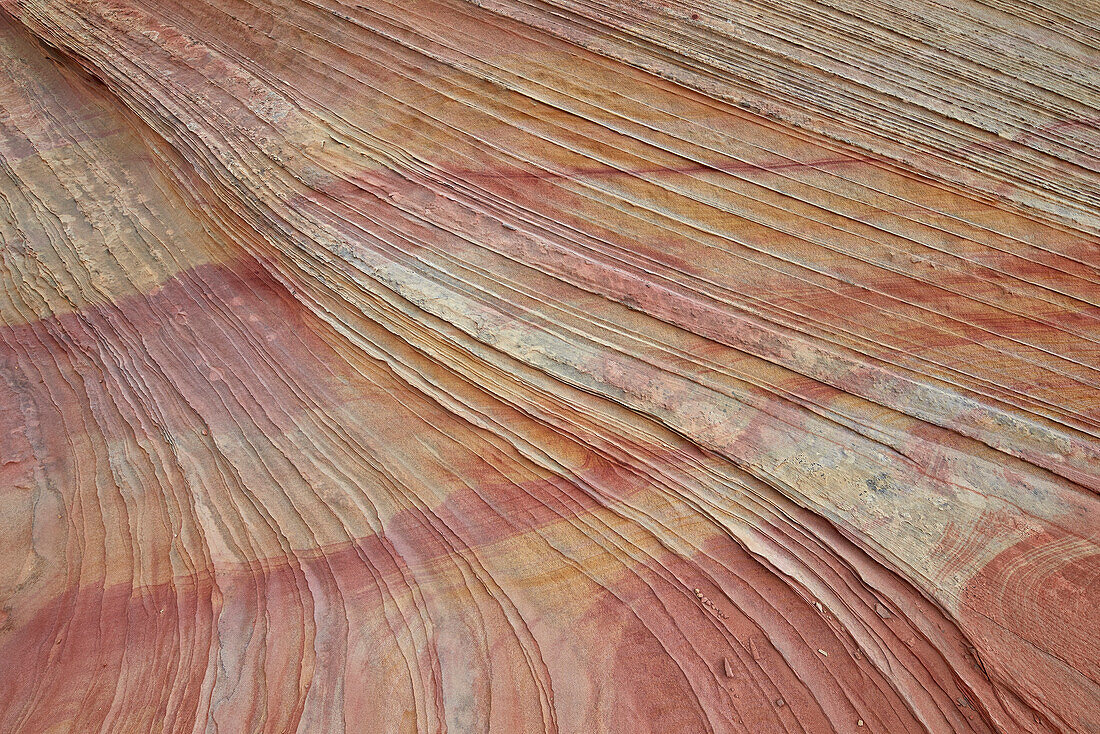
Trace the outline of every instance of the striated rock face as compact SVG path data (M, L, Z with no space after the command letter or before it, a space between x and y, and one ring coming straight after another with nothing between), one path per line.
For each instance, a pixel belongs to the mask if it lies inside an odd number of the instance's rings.
M1100 732L1100 25L1088 2L769 0L707 3L551 0L0 0L0 714L0 732Z

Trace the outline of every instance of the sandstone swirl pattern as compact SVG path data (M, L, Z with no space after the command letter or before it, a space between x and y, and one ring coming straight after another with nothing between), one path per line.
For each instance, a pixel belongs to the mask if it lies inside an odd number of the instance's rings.
M701 6L670 0L0 0L0 732L1100 732L1100 104L1100 14L1093 3L986 0L721 0Z

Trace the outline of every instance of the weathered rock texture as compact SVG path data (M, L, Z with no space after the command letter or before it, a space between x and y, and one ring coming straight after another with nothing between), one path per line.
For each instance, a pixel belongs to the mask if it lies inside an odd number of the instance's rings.
M0 0L0 731L7 732L1100 732L1100 207L1100 15L1093 4L1052 0L725 0L700 6L655 0Z

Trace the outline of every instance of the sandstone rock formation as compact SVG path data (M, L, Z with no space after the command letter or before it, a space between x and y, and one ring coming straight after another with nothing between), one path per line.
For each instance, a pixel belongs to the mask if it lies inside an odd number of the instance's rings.
M1100 13L1089 3L982 0L719 0L704 6L661 0L0 0L0 718L0 732L1100 732Z

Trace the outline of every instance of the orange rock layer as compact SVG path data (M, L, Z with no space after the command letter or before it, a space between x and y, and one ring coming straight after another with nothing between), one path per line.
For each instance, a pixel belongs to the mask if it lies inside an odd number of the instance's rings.
M1100 732L1100 475L1100 30L1087 3L771 0L709 3L543 0L0 0L0 543L0 732Z

